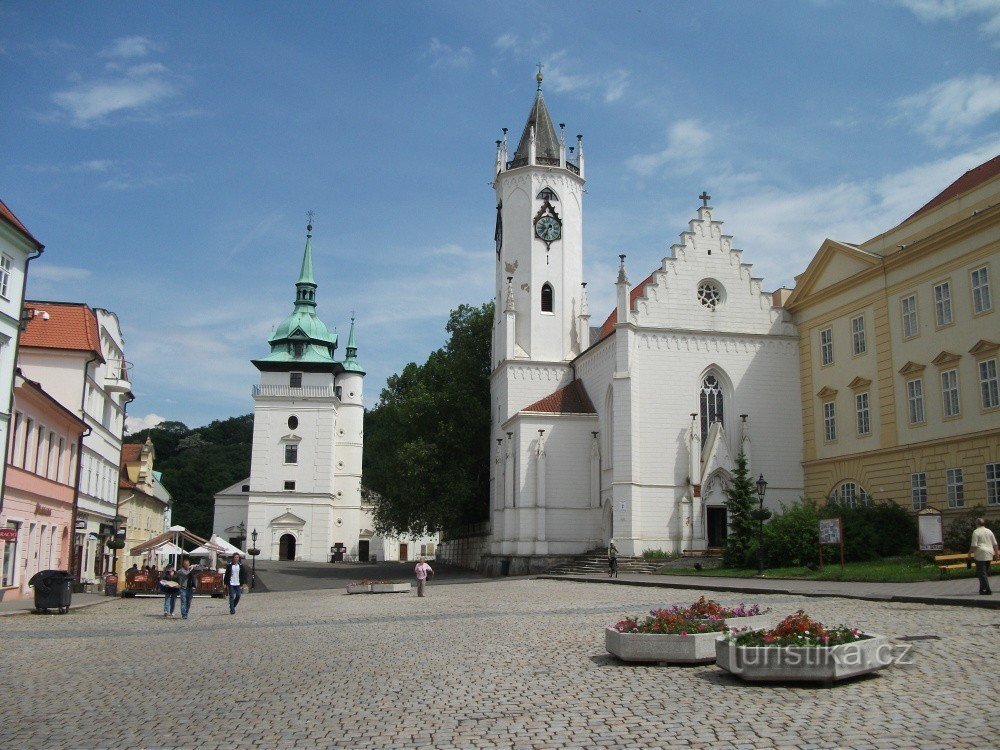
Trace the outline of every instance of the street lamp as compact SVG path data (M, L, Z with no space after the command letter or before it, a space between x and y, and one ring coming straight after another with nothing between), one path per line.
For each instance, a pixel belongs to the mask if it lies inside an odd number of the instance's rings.
M763 576L764 570L763 554L764 538L763 526L766 519L770 516L770 512L764 509L764 500L767 487L767 483L761 473L756 483L757 494L759 499L759 507L756 514L759 524L758 551L758 576Z
M252 546L247 550L252 559L252 569L250 589L254 590L256 581L255 574L255 568L256 556L260 555L260 551L256 545L258 534L255 528L251 531ZM245 533L245 527L241 521L241 527Z

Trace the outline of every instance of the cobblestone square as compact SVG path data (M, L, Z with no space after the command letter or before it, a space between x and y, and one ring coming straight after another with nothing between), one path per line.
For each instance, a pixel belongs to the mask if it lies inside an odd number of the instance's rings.
M196 599L189 621L163 619L160 599L122 600L57 616L19 616L0 619L4 656L0 666L0 747L7 748L503 748L734 747L757 748L952 748L989 746L1000 731L996 694L1000 615L992 610L773 595L752 598L783 613L800 608L829 624L848 622L892 637L930 635L940 639L908 641L912 663L832 688L745 685L712 665L676 668L621 665L603 650L603 627L625 615L695 599L698 592L543 580L505 580L430 586L428 598L400 594L347 596L339 589L249 595L231 617L223 600ZM740 595L720 593L712 597L723 603L739 603Z

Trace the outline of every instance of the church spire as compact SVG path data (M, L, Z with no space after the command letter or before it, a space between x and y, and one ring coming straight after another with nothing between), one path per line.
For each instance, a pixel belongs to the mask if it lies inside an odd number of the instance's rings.
M357 348L355 332L355 319L352 313L350 330L346 347L346 357L344 363L344 369L349 372L357 372L364 373L357 358Z
M535 99L516 151L514 157L513 166L520 166L530 163L547 163L558 164L560 159L561 144L546 106L542 93L542 66L539 62L539 69L536 75L537 86ZM534 144L534 160L529 159L532 143Z
M310 212L310 222L307 226L307 237L299 277L296 283L296 298L295 303L296 307L303 306L316 307L315 294L317 287L313 274L312 252L311 248L312 212Z

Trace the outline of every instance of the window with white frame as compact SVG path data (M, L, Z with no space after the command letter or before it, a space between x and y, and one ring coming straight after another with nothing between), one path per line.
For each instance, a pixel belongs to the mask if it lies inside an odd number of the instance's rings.
M987 505L1000 505L1000 463L985 464L986 495Z
M911 473L911 501L913 509L918 511L927 507L927 477L926 472Z
M988 311L992 309L992 303L990 286L989 281L989 270L987 266L971 271L971 284L972 290L973 310L975 314L980 314Z
M998 387L997 358L980 361L978 366L981 394L982 407L985 409L992 409L1000 406L1000 390Z
M0 257L0 297L9 298L8 293L12 263L12 259L4 253Z
M284 462L287 464L296 464L298 456L298 445L293 443L294 444L286 444L284 448Z
M824 366L832 364L834 360L833 353L833 342L832 329L828 328L820 331L821 364Z
M829 442L836 440L837 436L836 423L835 402L830 401L823 404L824 424L824 430L825 440Z
M9 542L4 543L2 575L2 587L12 586L16 584L15 575L16 560L18 555L18 542L21 523L14 521L7 521L6 528L14 530L15 536L14 540Z
M855 317L851 319L852 337L852 350L854 355L859 355L866 352L865 320L863 314Z
M870 423L869 392L855 394L857 419L857 431L859 435L868 435L871 430Z
M953 323L952 305L950 287L950 282L944 282L934 286L935 316L936 326L941 327Z
M946 469L946 481L947 489L948 507L953 508L959 508L964 506L964 481L962 468Z
M908 415L910 424L919 424L925 421L924 405L921 379L907 380Z
M852 482L846 482L841 485L840 492L840 498L842 503L849 508L854 508L857 501L857 485Z
M944 417L953 417L958 416L960 412L960 408L958 384L958 373L957 369L952 369L941 372L940 376L941 380L943 411Z
M909 295L901 300L902 330L903 338L912 338L918 334L917 300L916 295Z

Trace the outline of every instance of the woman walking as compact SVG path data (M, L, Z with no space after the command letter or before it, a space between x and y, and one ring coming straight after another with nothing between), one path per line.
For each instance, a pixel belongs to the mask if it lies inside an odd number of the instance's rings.
M415 573L418 584L418 597L424 597L425 586L428 574L432 576L434 575L434 571L429 564L427 564L425 557L420 557L415 569Z
M173 617L176 603L180 589L178 578L173 566L167 565L160 580L160 588L164 592L163 617Z
M618 551L615 543L611 541L608 549L609 577L618 577Z

